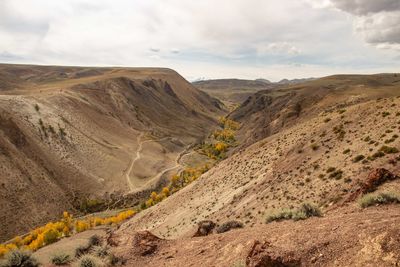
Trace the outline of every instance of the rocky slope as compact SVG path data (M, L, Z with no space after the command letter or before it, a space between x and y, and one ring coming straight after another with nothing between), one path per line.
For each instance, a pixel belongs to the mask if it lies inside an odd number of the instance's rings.
M167 69L93 68L11 65L0 65L0 166L1 170L0 201L0 239L4 240L12 235L22 232L58 217L64 209L73 210L79 206L85 198L94 199L119 192L123 193L129 191L128 183L130 179L145 181L167 168L175 165L177 156L189 145L203 139L217 124L215 118L225 113L220 102L195 88L174 71ZM139 151L142 161L132 166L132 173L127 173L130 164ZM138 151L140 144L145 140L150 140ZM140 167L148 170L144 174L139 171Z
M132 249L130 239L138 231L149 230L160 238L177 239L173 241L161 241L160 254L129 260L151 264L163 261L166 266L172 266L180 260L179 255L194 266L198 266L201 260L216 266L230 266L238 260L245 260L255 240L272 243L270 248L258 244L270 257L295 260L293 265L278 265L287 266L308 265L315 261L321 266L390 266L400 261L398 252L399 240L391 235L399 229L398 218L399 206L392 206L361 209L357 202L373 179L381 181L372 189L381 192L400 192L400 182L398 178L392 180L375 178L374 170L384 168L396 174L400 174L400 111L400 90L396 76L392 74L373 76L335 76L276 92L271 102L280 101L288 104L277 107L275 116L265 114L272 105L265 105L254 112L249 103L245 103L232 117L242 120L242 139L254 144L238 149L232 156L218 164L193 183L160 203L140 213L120 227L115 233L117 245L116 250L125 255ZM298 207L304 203L313 203L321 208L325 218L317 218L302 222L274 223L266 226L266 217L272 210ZM186 239L195 232L199 221L210 220L218 224L234 220L244 224L245 229L231 234L195 239ZM245 133L251 131L250 123L255 131L261 125L274 129L249 140ZM269 121L258 125L253 116ZM339 231L337 236L330 235L332 231ZM254 264L249 266L275 266ZM301 105L299 109L295 108L297 102ZM260 93L254 99L260 99ZM290 115L297 110L298 114Z
M378 75L335 75L298 84L281 86L274 89L261 91L248 97L229 117L242 123L242 127L238 134L242 142L242 146L246 146L278 132L287 126L291 126L297 123L308 119L322 112L336 109L338 110L354 104L368 101L374 99L399 95L400 83L400 78L395 74L380 74Z

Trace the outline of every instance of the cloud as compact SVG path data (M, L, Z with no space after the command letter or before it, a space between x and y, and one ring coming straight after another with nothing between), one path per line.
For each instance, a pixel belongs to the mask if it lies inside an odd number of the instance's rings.
M159 51L160 53L160 49L158 48L150 48L149 50L152 52L158 53Z
M276 43L270 43L265 45L261 45L257 47L256 48L257 52L259 55L272 54L294 55L299 55L302 51L294 45L287 42L278 42Z
M331 0L335 7L342 10L355 15L365 15L377 13L382 12L390 12L396 10L400 10L400 0Z
M330 0L330 4L327 3L328 0L304 0L315 6L326 4L324 7L331 6L348 13L354 16L354 29L355 33L363 38L365 42L379 49L387 49L400 50L400 0Z
M370 67L386 69L397 64L391 52L398 43L397 16L392 5L378 8L372 4L367 11L356 5L343 5L344 1L332 0L280 0L211 0L195 1L173 0L69 0L59 1L37 0L0 0L0 50L19 57L3 55L0 61L48 64L78 65L161 66L175 68L182 71L184 75L196 77L220 74L228 75L221 68L232 71L232 77L239 73L238 69L249 70L257 70L253 77L260 77L260 70L271 71L276 66L289 66L286 72L280 67L282 78L291 74L292 66L314 66L307 68L296 68L300 71L310 70L327 69L327 66L334 66L332 70ZM354 15L354 26L356 31L363 39L377 47L386 48L381 51L364 46L362 40L354 38L351 28L353 23L346 14L330 7L335 7ZM349 1L357 4L362 1Z

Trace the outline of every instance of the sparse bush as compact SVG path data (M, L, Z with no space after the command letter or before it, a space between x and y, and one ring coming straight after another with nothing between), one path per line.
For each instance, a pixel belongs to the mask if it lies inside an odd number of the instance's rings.
M88 255L84 255L77 260L74 264L74 266L79 267L101 267L106 266L102 259L93 255L87 254Z
M57 230L53 229L48 229L43 233L44 237L44 243L48 245L49 244L56 242L61 235Z
M337 180L340 180L342 178L343 172L342 170L335 170L335 171L330 173L329 178Z
M52 257L51 262L55 265L67 265L71 260L71 259L70 255L62 252L57 254Z
M90 237L89 240L89 246L100 246L102 242L101 243L101 239L98 235L94 235Z
M278 210L270 212L267 216L266 221L268 223L273 221L277 221L286 220L292 219L293 215L293 210L287 209L280 209L282 210Z
M382 146L379 151L383 152L387 154L389 154L398 153L399 151L396 147Z
M376 160L374 159L379 158L385 156L385 153L381 151L377 151L379 152L375 152L371 157L370 160Z
M385 192L381 193L372 193L364 195L360 200L359 198L359 205L363 208L365 208L374 205L379 205L395 203L400 203L400 194L391 192Z
M34 104L36 105L34 106L36 111L39 112L40 108L38 104Z
M127 260L121 257L118 257L113 254L110 254L108 257L108 261L111 266L124 265L125 265L126 261Z
M291 219L296 221L297 220L302 220L306 219L310 217L318 217L322 216L322 213L318 207L312 204L308 203L304 203L297 209L284 209L270 213L267 217L266 220L267 223L274 221L278 221Z
M336 168L334 167L330 167L325 171L328 173L330 173L336 170Z
M75 257L79 257L83 255L88 253L90 249L91 248L87 245L80 245L82 246L78 246L75 250Z
M313 151L318 150L319 146L316 144L312 144L311 146L312 150L315 150Z
M103 246L94 246L93 248L92 246L91 252L93 255L103 258L109 255L108 250L107 252L107 247Z
M353 160L354 163L356 163L364 159L366 157L363 155L357 155Z
M40 266L40 265L37 260L33 257L29 251L25 250L15 249L6 254L5 259L0 262L0 266L3 267L35 267Z
M347 149L343 151L343 154L348 154L350 151L350 149Z
M345 135L346 132L344 131L342 123L341 125L335 126L333 129L334 132L337 136L338 140L342 141L344 139Z
M241 222L235 221L229 221L216 228L216 232L219 233L223 233L231 230L232 229L239 228L243 228L243 224Z

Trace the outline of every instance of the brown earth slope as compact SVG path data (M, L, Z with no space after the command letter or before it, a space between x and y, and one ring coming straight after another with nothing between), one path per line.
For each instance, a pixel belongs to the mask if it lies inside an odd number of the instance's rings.
M395 234L399 229L399 207L395 206L360 209L355 201L370 181L370 172L380 168L385 168L396 174L400 174L400 87L395 74L370 76L334 76L311 82L310 86L303 85L276 92L276 97L282 96L284 103L275 112L277 117L264 115L270 104L254 113L249 105L249 114L242 111L233 116L242 120L242 140L253 144L239 149L229 158L221 162L193 183L156 205L140 213L122 225L115 235L121 244L117 249L123 255L133 248L125 241L137 231L148 230L161 238L179 239L162 245L161 253L149 258L140 258L135 260L148 264L162 262L167 266L180 260L178 256L189 255L186 261L193 266L202 266L201 259L210 264L220 262L220 266L230 266L234 261L243 259L254 240L272 242L272 250L287 257L287 253L307 267L314 260L324 266L391 266L398 263L400 256L398 252L399 241ZM295 208L306 202L314 203L321 208L326 218L301 222L275 223L265 226L266 217L273 209ZM231 234L195 239L184 239L190 233L194 233L197 223L203 220L211 220L219 224L233 220L242 222L246 228ZM400 179L387 180L377 188L378 192L400 192ZM274 129L253 137L245 135L253 130L257 131L261 125ZM253 116L267 120L266 124L258 124ZM337 229L339 236L330 235ZM288 115L297 110L301 110L294 115ZM248 237L249 243L241 245ZM295 108L297 102L302 108Z
M274 266L288 267L293 266L396 266L400 263L400 241L398 234L400 227L400 207L390 206L386 207L372 208L362 211L349 207L332 212L324 217L295 222L289 221L236 230L221 234L213 234L203 237L190 237L174 240L157 239L147 233L123 232L113 235L114 246L113 251L117 256L126 259L128 266L214 266L222 267L243 266L253 267Z
M189 145L203 139L217 123L215 118L224 113L219 101L196 89L174 71L167 69L62 67L16 65L0 65L0 211L0 240L5 240L11 236L58 217L64 209L74 210L84 198L98 198L118 192L125 193L133 189L141 190L145 188L129 188L129 182L136 181L141 185L151 178L159 178L158 174L177 164L176 159ZM132 162L138 153L143 162ZM142 174L138 168L145 168L148 173Z
M394 74L380 74L376 75L336 75L292 85L284 85L280 87L276 87L272 90L264 90L252 95L238 107L235 111L230 114L230 118L242 123L242 127L238 134L243 146L246 146L280 131L284 127L293 125L298 122L305 120L327 110L344 108L347 106L368 101L368 100L399 95L400 83L400 75Z

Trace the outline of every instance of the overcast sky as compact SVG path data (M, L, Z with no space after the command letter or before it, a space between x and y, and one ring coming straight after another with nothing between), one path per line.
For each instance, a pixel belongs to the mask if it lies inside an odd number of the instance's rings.
M201 78L266 78L274 81L285 78L315 77L339 73L361 73L400 72L400 0L201 0L197 1L178 0L0 0L0 62L64 65L121 66L156 66L173 68L190 80Z

